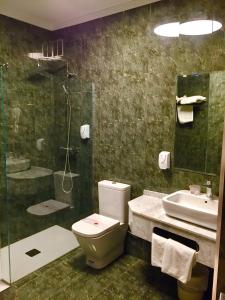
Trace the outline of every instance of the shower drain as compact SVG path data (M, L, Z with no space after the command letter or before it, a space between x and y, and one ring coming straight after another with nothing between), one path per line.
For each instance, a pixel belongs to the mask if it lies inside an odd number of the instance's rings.
M31 257L33 257L42 252L36 249L32 249L30 250L29 251L24 254L26 254Z

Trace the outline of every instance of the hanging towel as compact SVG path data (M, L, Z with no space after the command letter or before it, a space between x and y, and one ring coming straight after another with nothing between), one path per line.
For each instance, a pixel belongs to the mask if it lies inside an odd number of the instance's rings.
M193 107L193 105L177 105L177 112L178 120L180 124L184 124L188 123L193 122L194 118Z
M171 239L168 239L165 245L161 271L177 279L183 283L187 283L190 279L191 278L192 268L195 263L196 259L196 251L182 244Z
M199 95L187 97L185 94L184 96L179 98L179 97L176 96L177 104L185 105L192 104L199 104L206 101L206 97Z
M152 240L151 257L151 265L154 266L158 267L162 267L162 261L164 252L164 248L167 241L168 240L158 235L153 233L152 236Z

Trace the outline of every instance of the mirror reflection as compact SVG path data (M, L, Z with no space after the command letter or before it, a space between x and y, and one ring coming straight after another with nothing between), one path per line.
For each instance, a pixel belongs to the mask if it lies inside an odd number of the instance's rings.
M225 78L225 72L221 72L203 73L202 74L196 73L189 75L179 75L177 78L176 114L175 139L175 155L174 162L175 168L194 171L209 174L219 174L222 139L223 125L225 106L224 92Z

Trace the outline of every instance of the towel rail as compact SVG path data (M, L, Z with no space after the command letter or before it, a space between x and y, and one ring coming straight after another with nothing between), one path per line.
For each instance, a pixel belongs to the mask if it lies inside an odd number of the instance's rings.
M167 239L172 239L180 243L181 243L186 246L189 247L198 252L199 250L199 246L197 242L179 235L173 233L166 230L162 229L158 227L154 227L152 232L163 237Z

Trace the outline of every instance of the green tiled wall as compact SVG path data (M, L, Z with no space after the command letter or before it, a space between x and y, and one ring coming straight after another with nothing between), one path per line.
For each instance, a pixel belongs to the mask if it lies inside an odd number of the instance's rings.
M2 42L0 46L1 62L8 62L9 66L8 70L4 72L5 100L5 110L7 121L6 127L8 139L8 152L13 152L18 156L23 156L32 159L32 164L52 168L54 164L51 145L53 136L52 125L54 101L52 94L52 76L40 78L40 80L30 80L33 72L38 69L37 62L28 58L27 55L30 52L35 52L40 51L42 42L50 38L47 30L43 30L30 25L1 16L0 21L0 37ZM36 140L41 137L46 139L49 146L46 155L39 153L35 146ZM15 119L13 113L14 108L19 108L21 112L18 125L18 132L15 131Z
M174 138L176 79L178 74L190 74L194 72L210 73L215 70L225 70L225 54L224 32L220 31L210 35L194 37L167 38L156 36L153 31L156 25L176 20L181 21L197 18L213 17L225 23L225 10L223 1L196 0L165 0L160 2L149 5L77 26L58 31L56 35L63 36L66 41L66 54L73 62L80 77L94 82L96 89L95 109L94 154L94 183L95 205L97 209L97 182L102 179L110 179L130 183L132 187L132 197L139 195L144 188L164 192L171 192L178 189L187 189L189 184L202 184L206 179L204 175L194 173L175 170L173 166L174 156ZM157 164L158 154L162 149L172 152L172 167L170 171L160 171ZM214 192L218 193L218 177L213 177L214 187Z
M208 132L207 160L207 169L209 172L219 174L220 170L220 162L221 154L220 149L216 146L222 142L223 129L224 127L223 125L225 113L225 74L224 70L219 72L212 72L210 75L210 99L209 114L208 127L209 133Z

